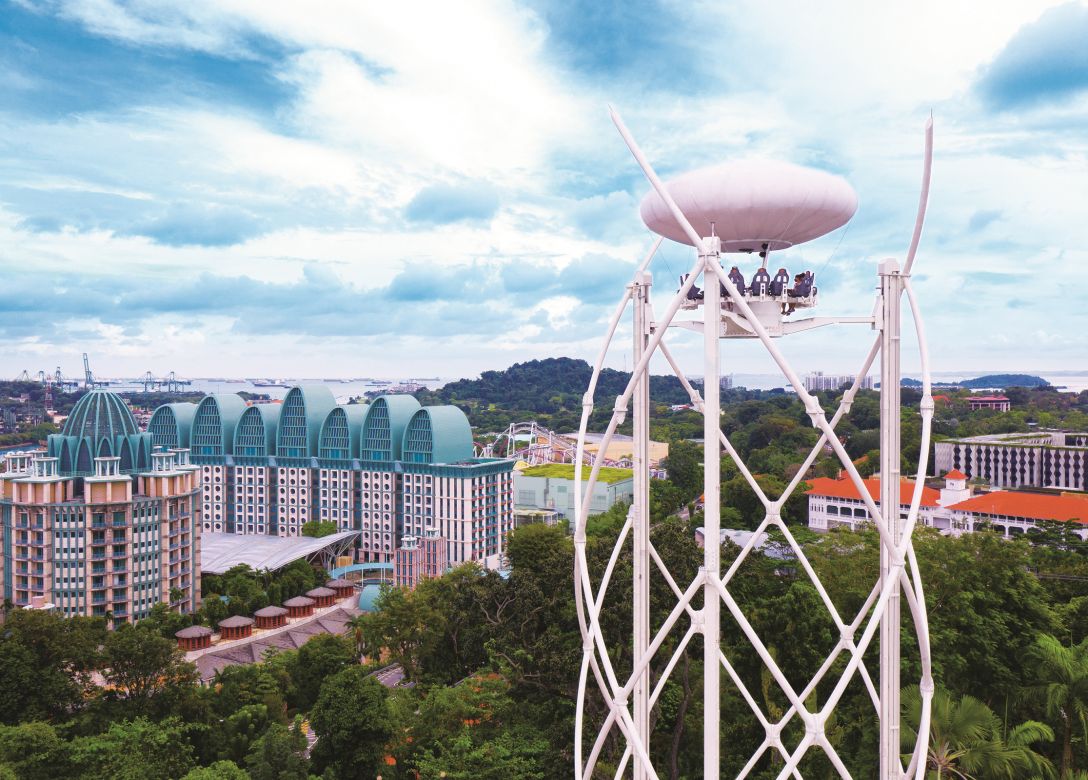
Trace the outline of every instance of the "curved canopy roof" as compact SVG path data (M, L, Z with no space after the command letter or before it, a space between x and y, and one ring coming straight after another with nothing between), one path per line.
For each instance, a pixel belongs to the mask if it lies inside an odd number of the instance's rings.
M360 458L367 461L392 461L401 459L401 450L404 431L413 414L421 408L419 403L413 396L397 394L380 396L371 404L362 428Z
M762 249L778 250L814 239L842 226L854 215L858 204L857 194L845 180L827 172L778 161L762 160L737 160L688 172L666 182L665 187L700 237L715 235L721 239L721 249L726 252L758 252ZM691 245L691 241L655 190L651 190L642 200L640 211L643 221L652 231L678 242Z
M202 533L200 555L201 571L210 574L221 574L240 564L245 564L256 570L277 570L294 561L319 554L329 549L335 551L357 536L357 531L343 531L323 537L285 537L258 535L240 535L232 533Z
M403 460L408 463L454 463L470 459L473 454L473 444L470 424L466 415L457 406L447 406L422 407L413 414L405 430L402 449Z
M119 436L138 434L140 430L131 411L119 395L107 390L95 388L89 391L78 400L65 422L62 431L62 435L82 438L86 437L97 443L105 437L112 442Z
M316 457L318 453L321 428L327 416L336 405L335 398L330 390L324 385L300 385L290 389L284 399L277 430L276 453L277 457Z

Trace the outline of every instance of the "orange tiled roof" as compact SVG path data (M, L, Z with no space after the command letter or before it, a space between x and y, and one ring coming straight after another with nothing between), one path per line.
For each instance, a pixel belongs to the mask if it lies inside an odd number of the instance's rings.
M967 475L966 475L958 470L954 469L945 474L944 477L947 480L964 480L968 479Z
M1088 525L1088 496L1077 496L1068 494L1058 495L1009 491L997 491L977 496L949 506L954 510L993 515L1001 515L1039 520L1075 521Z
M806 494L849 499L860 500L860 496L852 481L848 478L836 479L821 477L807 481L812 485ZM909 505L916 484L912 480L900 479L900 500L903 505ZM927 487L923 487L921 506L938 506L939 491ZM865 486L873 500L879 502L880 492L880 478L869 478L863 480Z

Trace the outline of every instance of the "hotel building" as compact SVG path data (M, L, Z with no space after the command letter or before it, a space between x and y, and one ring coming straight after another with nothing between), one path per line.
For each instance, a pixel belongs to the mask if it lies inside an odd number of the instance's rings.
M47 452L8 454L0 478L0 532L3 596L17 606L51 606L66 615L109 616L115 622L145 618L155 603L164 602L181 611L195 610L199 601L199 547L200 515L199 476L189 464L187 449L176 447L163 451L153 451L151 435L140 432L130 410L117 394L95 388L79 399L59 434L49 435Z
M938 473L953 470L962 471L970 480L985 479L992 487L1003 488L1035 487L1088 492L1088 432L1037 431L1029 433L1015 433L987 435L935 442L935 467Z
M323 385L293 386L281 403L247 405L239 395L208 395L197 404L170 404L155 410L148 427L154 445L190 447L192 462L201 469L204 531L298 537L306 521L333 521L339 530L358 532L357 561L392 563L404 537L422 538L433 531L445 540L449 565L475 560L489 567L499 566L506 534L513 525L512 460L474 458L470 424L462 411L452 406L421 407L412 395L382 395L369 404L337 405L331 391Z
M923 486L918 523L951 534L970 533L981 527L991 528L1007 537L1032 532L1039 522L1050 521L1072 523L1080 537L1088 540L1088 494L999 490L975 495L967 482L967 475L956 469L944 474L944 486L940 491ZM809 528L818 531L826 531L840 526L854 530L870 522L867 509L852 481L846 478L835 479L819 478L810 481L812 486L807 492L809 499ZM915 483L904 479L901 484L901 517L906 517ZM866 490L874 501L879 503L880 479L873 478L864 480Z

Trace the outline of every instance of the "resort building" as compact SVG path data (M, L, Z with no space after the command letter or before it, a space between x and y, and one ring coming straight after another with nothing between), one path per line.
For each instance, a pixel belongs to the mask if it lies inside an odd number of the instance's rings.
M820 477L808 481L811 486L807 493L809 497L809 527L814 530L823 531L839 527L846 527L853 530L869 522L868 510L852 480L844 477L836 479ZM931 488L923 487L919 513L919 524L931 525L934 512L939 508L940 492ZM904 479L900 482L900 514L905 517L909 508L916 482ZM867 493L876 503L880 502L880 478L868 478L863 481Z
M1011 408L1011 403L1009 398L1002 396L986 395L988 396L971 396L967 398L968 405L970 410L988 409L1003 412L1008 412Z
M575 516L574 464L546 464L522 468L514 474L514 487L517 497L518 510L553 510L569 520L573 520ZM632 470L609 467L601 467L589 504L589 515L603 513L618 502L629 503L633 500L634 483ZM582 470L583 491L587 486L591 468L585 465Z
M957 470L944 474L944 486L940 491L924 486L919 513L919 524L932 527L949 534L969 533L984 527L995 530L1008 537L1033 531L1040 522L1050 521L1076 524L1076 533L1088 540L1088 494L1063 492L992 491L976 495L968 483L967 475ZM840 526L854 530L869 522L868 513L851 480L818 478L811 481L812 486L807 492L809 499L809 528L823 532ZM901 516L905 518L914 487L914 482L903 480L901 487ZM879 502L880 479L864 479L866 489L875 502Z
M151 435L140 431L130 410L118 395L96 388L79 399L59 434L49 435L47 452L8 454L0 478L0 541L4 553L0 559L4 598L21 607L47 601L63 614L111 617L114 622L139 620L149 614L153 605L161 601L182 612L195 611L199 601L199 550L201 507L199 477L180 441L154 449Z
M935 442L935 467L939 473L951 470L960 470L971 480L985 480L991 487L1002 488L1030 487L1088 492L1088 432L1037 431L1029 433L996 434Z
M157 408L148 425L154 445L191 447L192 462L201 469L203 530L212 533L298 537L307 521L332 521L342 533L356 534L356 561L392 564L403 537L436 533L445 541L448 564L475 561L498 567L506 534L513 525L512 460L473 457L472 431L465 414L454 406L423 407L410 395L381 396L369 404L337 405L331 391L321 384L291 387L281 404L248 404L238 395L208 395L197 404L172 404Z

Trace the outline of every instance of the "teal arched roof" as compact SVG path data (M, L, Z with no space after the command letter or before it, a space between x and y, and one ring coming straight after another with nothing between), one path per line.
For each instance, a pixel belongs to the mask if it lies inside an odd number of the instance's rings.
M160 446L168 448L190 448L193 421L197 410L197 404L186 402L179 402L160 406L155 410L150 419L147 430L152 436L153 446Z
M195 456L232 454L235 429L247 407L245 402L238 394L212 394L204 397L198 405L194 415L191 434L191 452Z
M434 406L422 408L415 412L405 429L402 450L402 458L405 463L456 463L470 459L473 455L473 443L470 424L465 413L455 406Z
M134 417L121 397L107 390L97 388L88 392L77 401L59 434L51 434L47 440L48 455L59 459L58 470L62 476L87 476L94 473L94 457L121 456L121 471L128 474L148 467L152 436L139 430Z
M139 433L139 428L131 411L122 399L116 393L97 388L89 391L78 400L65 422L61 433L66 436L87 437L97 442L104 438L112 440L116 437Z
M360 457L365 461L393 461L401 459L401 448L404 430L413 414L420 409L420 404L414 397L406 394L380 396L370 404L362 429Z
M250 405L243 413L235 430L234 439L234 455L241 457L266 457L275 453L277 428L282 405L277 403L267 403Z
M326 417L321 429L318 458L348 460L354 458L358 452L361 432L369 406L364 404L352 404L333 408Z
M331 410L336 406L335 399L330 390L323 385L299 385L290 389L283 401L277 432L276 456L281 457L315 457L318 453L321 428Z

